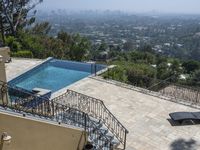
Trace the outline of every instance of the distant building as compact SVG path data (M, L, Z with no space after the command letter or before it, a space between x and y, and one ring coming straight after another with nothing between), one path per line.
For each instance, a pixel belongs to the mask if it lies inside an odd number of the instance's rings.
M171 44L169 43L164 43L164 46L171 46Z
M177 44L178 47L182 47L184 45L180 44Z

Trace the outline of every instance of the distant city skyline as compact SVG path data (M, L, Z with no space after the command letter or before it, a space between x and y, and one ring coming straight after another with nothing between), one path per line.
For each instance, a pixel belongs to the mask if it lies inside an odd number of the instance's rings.
M58 1L52 0L44 0L44 2L38 6L38 9L49 10L61 9L76 10L118 10L130 12L142 12L140 13L152 11L163 13L179 13L200 14L200 0L97 0L56 0Z

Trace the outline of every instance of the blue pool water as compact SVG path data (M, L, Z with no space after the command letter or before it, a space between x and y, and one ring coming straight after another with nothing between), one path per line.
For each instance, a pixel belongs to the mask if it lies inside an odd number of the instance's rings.
M27 90L30 91L35 88L39 88L48 89L54 92L67 86L88 76L92 74L94 69L94 68L91 64L75 62L68 61L64 61L53 59L41 65L14 79L9 82L9 83L13 85ZM95 68L97 72L98 71L106 67L102 65L99 65Z
M53 92L54 92L77 81L91 74L87 72L73 70L55 67L53 66L48 66L41 70L40 70L37 72L26 78L20 82L15 85L18 87L20 87L30 91L34 88L36 87L45 89L49 89Z

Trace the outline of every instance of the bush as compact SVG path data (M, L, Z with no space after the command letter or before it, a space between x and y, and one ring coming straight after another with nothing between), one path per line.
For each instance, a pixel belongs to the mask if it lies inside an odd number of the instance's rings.
M127 79L126 72L125 68L118 66L110 70L103 74L103 77L106 79L112 79L123 82L127 82Z
M22 45L18 42L16 38L12 36L8 36L5 40L6 43L4 44L12 49L10 50L15 52L20 49L21 49Z
M12 57L16 57L29 58L33 58L33 55L31 51L26 50L22 50L20 51L19 51L12 53L11 54Z
M200 69L200 63L198 61L190 60L185 62L182 64L182 65L185 70L185 72L189 74L195 72L195 71Z
M115 68L111 69L102 75L105 79L111 79L116 80L122 82L127 82L125 83L136 85L142 87L148 87L152 85L155 81L156 69L150 66L151 65L143 64L139 64L127 62L123 61L124 62L120 61L122 62L115 62L118 64Z
M155 72L154 68L149 67L143 64L135 64L134 66L127 68L127 78L129 82L129 84L132 84L140 87L144 87L146 88L150 86L154 83L154 76Z

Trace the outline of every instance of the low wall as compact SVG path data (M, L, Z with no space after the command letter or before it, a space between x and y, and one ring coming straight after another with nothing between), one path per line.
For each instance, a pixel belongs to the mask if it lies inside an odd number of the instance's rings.
M21 117L0 112L0 136L1 136L3 132L7 132L12 138L10 144L4 143L5 144L0 144L0 150L82 150L85 143L87 137L85 133L85 132L80 129L71 128L69 127L65 127L60 125L52 124L40 121L37 121L25 118L26 117Z

